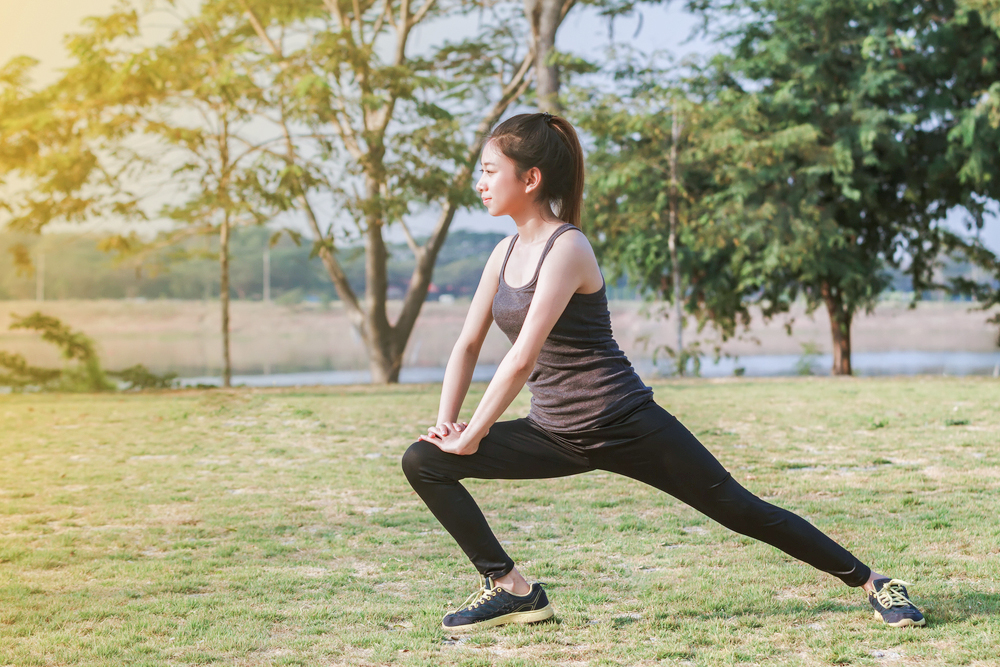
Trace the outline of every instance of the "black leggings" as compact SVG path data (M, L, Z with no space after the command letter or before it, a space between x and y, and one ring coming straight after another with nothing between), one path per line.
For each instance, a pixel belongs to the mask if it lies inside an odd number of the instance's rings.
M763 501L739 485L706 448L676 418L651 401L613 425L570 436L548 432L527 418L495 423L475 454L462 456L442 452L435 444L421 440L410 445L401 462L407 479L445 529L452 535L481 574L497 578L509 573L515 565L495 537L476 502L459 481L466 478L493 479L536 479L562 477L598 469L622 474L662 490L732 530L767 543L800 560L837 577L850 586L860 586L867 582L871 569L800 516Z

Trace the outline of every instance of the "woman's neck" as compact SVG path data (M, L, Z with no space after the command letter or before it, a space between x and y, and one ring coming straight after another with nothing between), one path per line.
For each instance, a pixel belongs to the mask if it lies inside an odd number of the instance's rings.
M554 228L562 225L563 221L556 216L548 205L543 208L535 208L520 215L512 216L516 224L519 240L526 244L530 244L547 240Z

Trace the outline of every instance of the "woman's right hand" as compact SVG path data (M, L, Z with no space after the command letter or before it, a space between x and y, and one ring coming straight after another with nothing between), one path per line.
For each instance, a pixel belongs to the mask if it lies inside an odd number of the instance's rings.
M443 439L451 435L461 433L469 425L464 422L442 422L434 426L428 428L427 436L421 436L420 439L434 438Z

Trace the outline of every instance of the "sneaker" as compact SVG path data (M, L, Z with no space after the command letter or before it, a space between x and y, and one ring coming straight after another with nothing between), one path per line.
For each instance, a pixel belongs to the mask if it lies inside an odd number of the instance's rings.
M491 578L482 577L480 589L472 594L458 610L445 616L442 623L444 629L454 632L463 632L478 628L486 628L511 623L533 623L551 618L555 614L541 585L537 583L533 584L528 594L521 596L514 595L496 584Z
M880 579L873 582L875 593L869 593L869 601L874 609L874 617L893 627L918 626L924 626L926 622L924 616L916 606L909 600L906 588L907 582L895 579Z

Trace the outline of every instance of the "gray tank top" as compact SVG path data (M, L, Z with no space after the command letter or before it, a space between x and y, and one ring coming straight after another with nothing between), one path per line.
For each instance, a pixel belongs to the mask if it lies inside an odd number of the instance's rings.
M613 338L605 284L598 291L590 294L574 294L543 344L535 366L527 381L532 397L529 418L544 429L559 433L573 433L611 425L651 400L653 391L642 382ZM518 236L513 237L500 271L498 290L492 305L493 318L512 343L517 339L532 300L542 263L558 236L577 227L567 223L555 231L546 243L531 281L519 288L511 288L504 279L505 268Z

